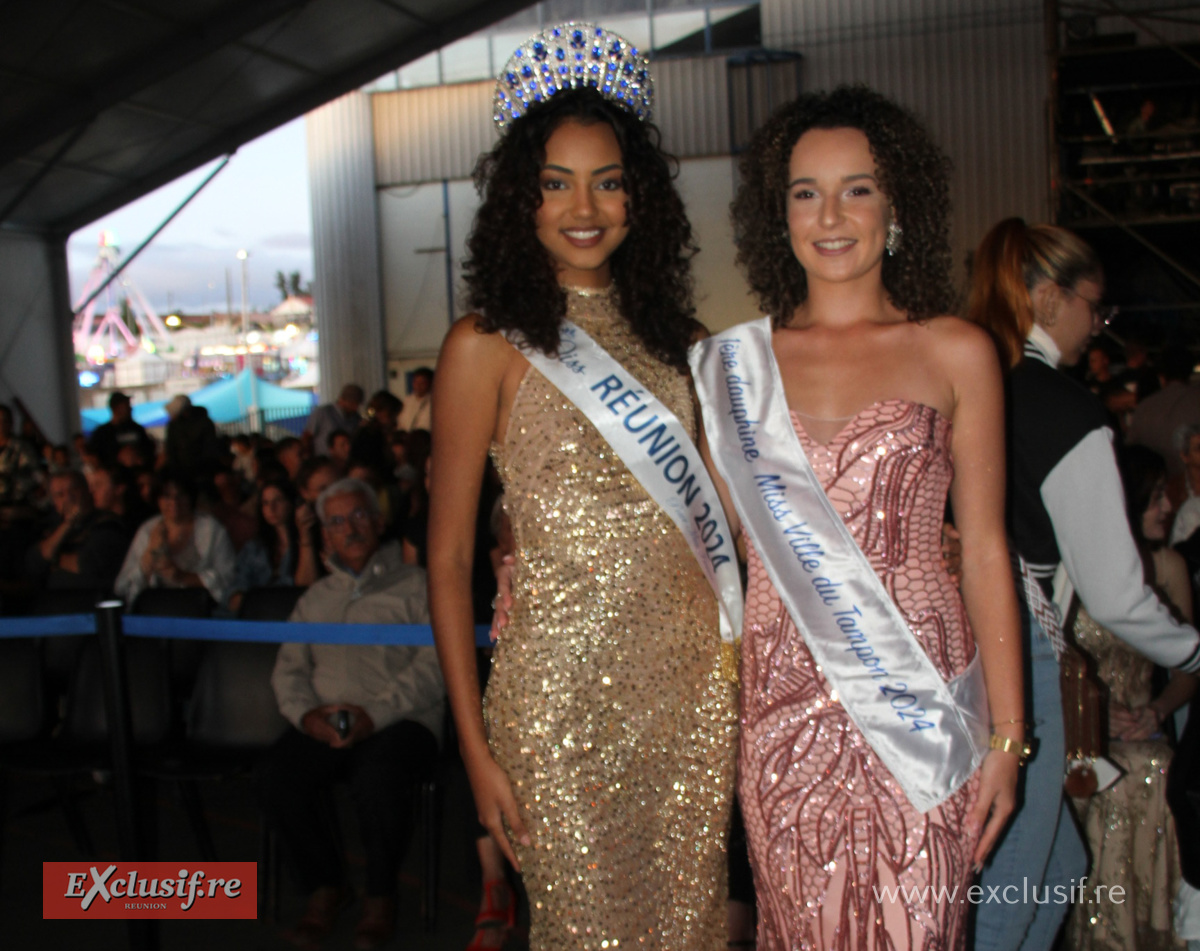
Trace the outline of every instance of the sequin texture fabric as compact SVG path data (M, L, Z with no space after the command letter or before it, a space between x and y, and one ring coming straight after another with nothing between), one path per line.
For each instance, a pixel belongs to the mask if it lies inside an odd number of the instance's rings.
M1125 772L1116 783L1086 800L1072 800L1092 858L1084 900L1073 908L1067 924L1064 947L1078 951L1165 951L1186 946L1172 934L1172 902L1179 889L1180 873L1175 826L1165 798L1167 772L1171 759L1171 747L1165 738L1131 742L1109 740L1108 758ZM1109 690L1109 702L1136 708L1153 700L1151 662L1098 624L1081 607L1074 628L1075 642L1095 661L1095 675ZM1112 900L1114 886L1122 888L1121 901Z
M508 775L535 844L517 849L531 903L531 949L647 948L684 951L725 947L726 834L733 787L737 736L735 686L721 675L718 618L714 595L681 534L578 409L538 372L530 368L517 392L503 447L493 447L515 536L514 607L495 654L484 707L493 755ZM649 356L616 309L611 292L568 293L568 318L580 326L695 432L694 406L688 378Z
M978 787L978 774L929 814L917 812L837 700L773 588L756 550L751 544L742 669L742 744L739 765L739 789L759 897L758 951L805 949L951 949L965 947L967 904L942 900L925 886L967 889L976 837L965 823ZM974 654L974 643L958 591L941 563L940 538L946 495L953 473L949 450L950 422L928 406L889 400L864 409L826 444L814 442L794 414L792 423L822 485L938 671L948 680L965 669Z

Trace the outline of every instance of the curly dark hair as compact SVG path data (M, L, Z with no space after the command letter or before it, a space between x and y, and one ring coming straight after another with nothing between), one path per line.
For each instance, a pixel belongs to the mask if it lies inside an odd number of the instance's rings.
M694 317L690 260L698 249L674 182L678 163L661 150L659 131L589 88L562 91L514 121L492 151L480 158L473 177L483 200L467 243L468 256L463 266L467 305L481 314L483 331L519 330L532 346L549 354L558 349L560 328L566 314L566 294L557 281L554 263L537 238L535 216L542 199L539 178L549 137L562 122L607 123L613 130L622 151L629 233L611 259L616 304L651 354L682 371L687 370L686 351L700 325Z
M739 260L764 312L772 315L776 327L787 322L807 297L806 275L791 247L787 224L788 170L794 144L810 129L854 128L864 132L877 166L879 183L903 232L900 248L883 259L882 282L892 302L915 321L950 312L954 306L949 240L949 162L913 114L866 86L841 86L830 92L805 93L776 112L756 133L740 162L741 183L731 209Z

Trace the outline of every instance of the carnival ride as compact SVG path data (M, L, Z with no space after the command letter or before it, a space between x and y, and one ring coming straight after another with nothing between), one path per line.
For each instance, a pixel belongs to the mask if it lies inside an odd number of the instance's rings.
M140 348L152 351L169 348L169 332L150 304L129 277L113 278L118 268L120 252L115 233L102 230L99 241L99 253L87 280L76 302L73 334L74 352L92 365L102 364L132 353ZM126 322L125 314L131 315L139 334L135 335ZM103 315L97 323L97 309L102 299L104 308ZM102 287L102 293L94 297L94 292Z

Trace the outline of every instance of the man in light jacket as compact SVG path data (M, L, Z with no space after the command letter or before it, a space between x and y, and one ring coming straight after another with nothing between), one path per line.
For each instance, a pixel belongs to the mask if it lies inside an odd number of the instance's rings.
M443 722L444 686L434 647L324 643L288 643L281 645L271 682L282 714L295 726L269 752L256 773L260 795L308 902L304 916L284 935L300 947L317 947L351 898L328 810L328 787L340 778L348 781L366 855L366 892L354 946L374 949L389 940L395 928L395 887L398 864L410 837L413 787L429 773L434 763ZM329 553L331 574L314 584L298 602L290 621L321 623L429 623L424 570L403 564L398 543L381 544L383 524L375 493L363 482L346 478L327 487L318 498L317 509Z

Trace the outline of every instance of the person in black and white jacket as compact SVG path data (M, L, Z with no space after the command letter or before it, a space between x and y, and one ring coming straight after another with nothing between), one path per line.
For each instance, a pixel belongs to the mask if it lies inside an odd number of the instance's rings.
M1096 253L1074 234L1056 226L1030 226L1017 217L997 224L984 238L975 257L968 316L991 331L1008 367L1008 518L1013 552L1020 557L1028 633L1032 730L1040 746L1025 776L1024 803L981 878L985 893L1001 896L1001 900L979 904L975 947L981 951L1049 950L1070 906L1068 901L1040 901L1048 895L1069 894L1087 872L1087 854L1061 795L1065 753L1057 655L1061 650L1060 619L1052 603L1054 579L1061 567L1092 618L1161 666L1200 671L1200 636L1193 627L1178 623L1145 582L1142 563L1125 514L1124 495L1103 406L1092 394L1056 369L1058 365L1075 365L1103 322L1104 276ZM1034 901L1024 897L1032 886Z

